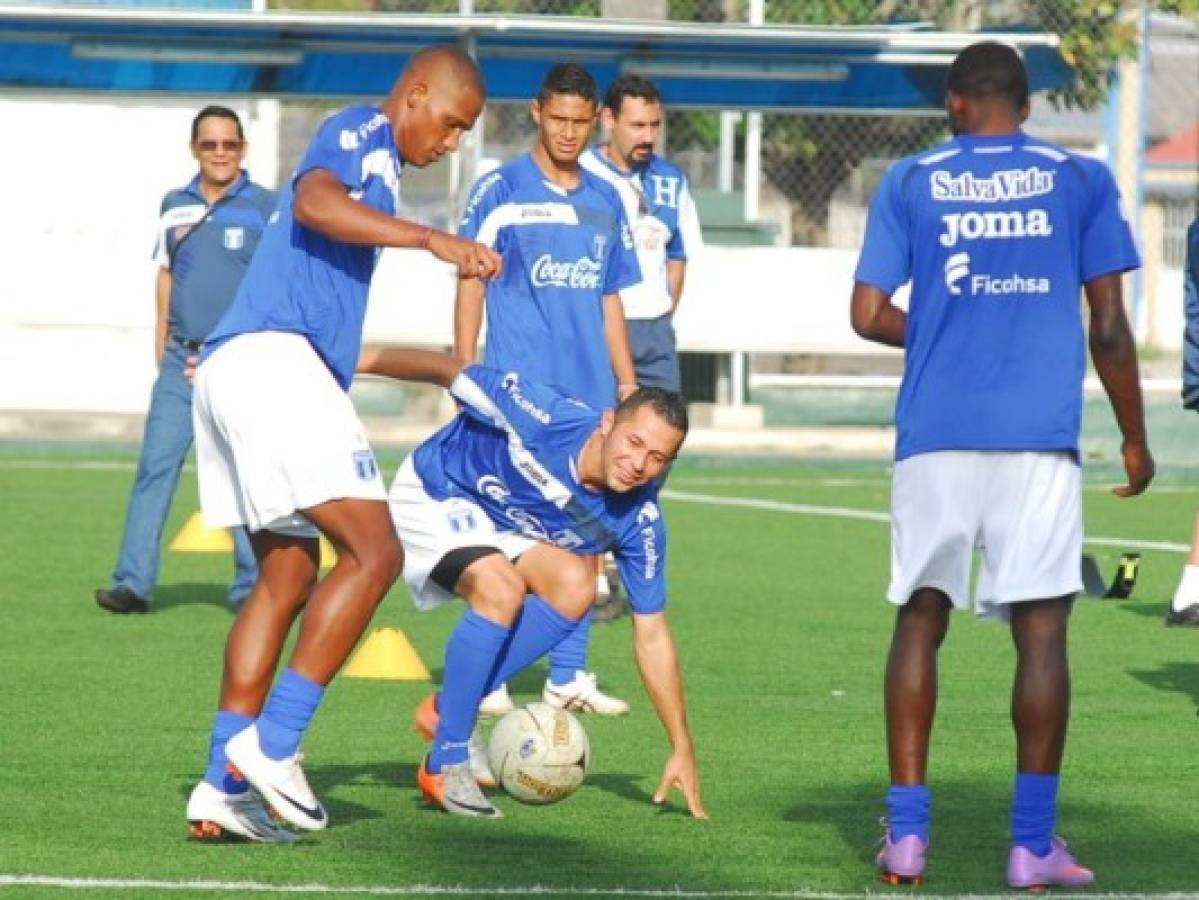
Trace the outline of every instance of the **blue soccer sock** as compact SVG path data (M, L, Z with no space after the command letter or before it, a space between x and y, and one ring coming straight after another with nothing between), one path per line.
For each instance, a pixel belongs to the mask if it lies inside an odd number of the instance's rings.
M927 844L929 840L931 804L931 795L927 785L892 785L887 792L886 803L888 811L888 826L892 841L895 842L909 835L914 834Z
M493 690L546 654L577 626L577 621L564 616L538 596L529 596L524 604L519 618L513 628L511 637L487 683L486 692Z
M512 629L491 621L469 609L462 618L447 642L442 690L436 700L439 719L428 762L428 771L432 774L440 772L443 766L461 763L467 760L469 737L476 721L479 703L486 692L485 687Z
M249 786L247 782L233 777L228 771L229 762L225 748L229 739L253 723L253 717L230 711L220 710L216 714L211 735L208 767L205 773L204 780L220 790L232 794L241 794L248 790Z
M302 738L323 696L325 688L288 667L280 678L268 698L262 713L257 721L260 746L265 755L277 761L292 756L297 752Z
M1057 796L1061 776L1054 774L1016 773L1011 816L1011 832L1013 844L1024 847L1037 856L1043 857L1051 851L1051 840L1056 826Z
M566 685L574 680L577 672L586 670L588 644L594 614L593 607L580 619L575 628L553 647L549 654L550 668L550 681L557 685Z

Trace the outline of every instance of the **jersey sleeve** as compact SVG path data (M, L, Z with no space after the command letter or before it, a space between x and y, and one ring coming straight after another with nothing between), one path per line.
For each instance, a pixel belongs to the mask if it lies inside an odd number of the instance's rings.
M366 178L364 158L373 149L368 139L362 135L363 127L371 122L376 111L362 108L352 108L329 117L320 126L295 171L292 180L293 187L304 174L314 169L324 169L333 174L349 192L363 189Z
M478 241L494 249L497 243L501 224L497 211L507 198L508 192L505 187L503 175L498 170L485 175L478 179L472 189L470 197L459 222L458 233L462 237Z
M642 276L631 231L623 207L617 196L613 193L613 207L617 215L615 233L607 243L607 257L604 268L603 287L603 295L615 294L642 281Z
M1089 160L1090 204L1084 216L1081 243L1080 277L1084 283L1101 276L1139 268L1140 260L1118 190L1111 172L1102 164Z
M516 372L506 372L478 365L472 365L461 371L450 386L450 392L459 403L462 413L478 422L507 432L525 440L535 437L568 414L567 405L576 406L552 389L542 385L522 380Z
M702 234L699 222L698 212L690 192L688 184L684 177L680 189L677 224L666 247L667 260L685 260L696 253L703 244Z
M635 525L628 530L622 543L614 552L622 581L632 610L640 615L661 612L666 605L665 559L666 543L666 530L660 507L656 501L648 500L640 508L636 516Z
M911 271L911 224L903 203L901 170L896 165L889 169L871 201L863 244L855 274L855 281L871 285L890 295L910 279Z
M166 214L168 207L169 195L164 197L160 205L160 210L157 225L157 232L155 244L152 253L152 261L161 268L170 270L171 262L169 253Z

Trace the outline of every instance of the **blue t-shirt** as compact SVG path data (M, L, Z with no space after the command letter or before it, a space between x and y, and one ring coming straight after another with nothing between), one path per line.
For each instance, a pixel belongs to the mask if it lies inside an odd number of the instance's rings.
M233 300L276 203L275 193L250 181L243 170L232 186L211 207L202 194L198 174L187 186L168 192L161 202L159 228L154 260L171 273L171 289L167 329L171 334L189 341L204 341Z
M642 614L662 611L666 601L665 575L666 533L654 483L622 493L590 490L577 480L577 459L582 447L600 423L600 413L547 387L523 379L515 373L476 366L467 367L455 380L450 390L462 409L458 416L414 451L414 466L426 491L436 499L465 498L481 507L496 527L585 555L613 551L633 610Z
M1096 277L1137 268L1140 262L1112 175L1103 164L1018 133L1004 136L960 136L936 148L899 161L887 173L874 196L855 279L890 294L910 279L912 284L905 337L905 367L896 409L897 459L936 450L1068 450L1078 454L1084 363L1080 287Z
M504 258L502 275L486 284L487 329L485 363L494 368L519 370L530 380L549 385L600 410L615 404L616 384L605 336L602 298L639 282L641 277L628 225L617 192L592 174L581 169L579 186L568 191L549 182L529 153L482 177L476 184L460 225L460 234L493 248Z
M267 229L233 303L210 336L204 350L205 357L231 337L250 332L275 331L304 334L343 388L348 391L359 356L370 280L379 255L378 248L341 242L297 223L293 214L294 190L299 178L313 169L326 169L341 181L352 199L392 217L398 212L402 164L388 118L374 106L352 106L333 115L322 124L281 197L278 210Z

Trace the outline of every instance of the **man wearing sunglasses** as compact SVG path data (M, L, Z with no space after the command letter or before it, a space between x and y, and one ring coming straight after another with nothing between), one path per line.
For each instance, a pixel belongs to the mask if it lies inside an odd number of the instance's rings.
M200 170L186 186L167 192L162 201L157 247L155 354L159 372L152 391L137 472L129 501L119 555L109 588L95 591L95 602L102 608L116 614L147 613L159 572L161 537L184 461L193 441L191 369L202 342L231 303L275 204L274 193L251 181L242 167L247 145L237 113L222 106L206 106L193 119L190 146ZM235 575L227 597L235 608L246 598L258 572L245 529L233 529Z

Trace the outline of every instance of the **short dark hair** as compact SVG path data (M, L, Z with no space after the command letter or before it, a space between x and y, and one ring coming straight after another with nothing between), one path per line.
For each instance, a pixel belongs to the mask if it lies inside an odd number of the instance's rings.
M596 83L592 75L582 65L567 62L557 64L551 68L542 81L537 97L538 104L543 104L553 95L563 95L576 96L586 101L597 103L598 91Z
M199 111L192 122L191 131L191 142L198 140L200 123L207 118L222 118L233 121L237 127L239 139L244 140L244 134L242 124L237 114L231 109L217 105L208 105Z
M949 69L947 81L947 90L971 99L1004 98L1018 110L1029 103L1029 88L1026 68L1018 52L1012 46L994 41L982 41L966 47L956 56Z
M644 406L650 406L654 413L669 425L678 430L685 436L689 429L689 422L686 402L682 394L657 387L640 387L617 406L616 415L623 417L631 414L637 409Z
M661 101L660 94L656 86L646 77L633 73L623 73L609 87L605 95L603 103L604 107L611 111L614 116L618 116L625 99L630 97L640 99L652 103Z

